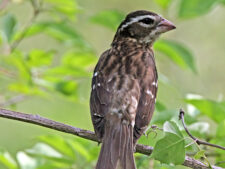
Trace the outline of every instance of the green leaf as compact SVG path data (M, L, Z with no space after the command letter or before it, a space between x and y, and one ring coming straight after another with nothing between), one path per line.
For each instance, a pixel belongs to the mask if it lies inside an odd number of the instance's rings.
M61 158L63 157L62 154L57 151L51 147L46 144L42 143L38 143L31 148L26 150L26 153L30 154L34 154L42 156L50 157L55 158Z
M183 136L175 122L171 121L166 121L163 126L163 131L167 133L171 133L176 135L180 137L181 138L183 138Z
M56 10L57 13L61 13L72 19L74 19L75 15L79 10L78 6L75 0L46 0L44 1L51 5L52 5L53 9Z
M35 95L45 96L46 94L46 92L41 91L38 87L31 85L28 83L26 83L21 80L21 82L17 82L11 83L8 85L8 88L10 91L22 93L28 95L30 94Z
M2 30L4 35L7 42L10 42L12 39L14 35L16 30L16 26L17 22L15 17L11 14L8 14L6 15L2 18L3 22L3 26Z
M37 67L45 65L49 66L52 62L53 55L54 53L53 51L49 51L47 52L42 50L36 49L35 49L31 51L28 56L27 60L29 65L32 66Z
M175 110L162 110L164 111L159 111L156 113L155 113L151 122L152 123L162 124L166 121L169 120L177 114L177 111Z
M0 151L0 163L4 165L7 169L18 169L17 163L15 161L8 152L1 150Z
M107 11L102 11L91 17L91 22L92 22L99 25L103 26L112 30L115 31L121 22L124 18L125 17L124 13L121 12L116 10L109 10Z
M72 45L76 48L74 49L85 49L90 50L91 48L91 47L84 39L81 35L81 34L76 31L75 28L69 25L64 22L38 22L40 23L33 24L26 34L26 38L27 37L35 35L39 33L44 33L60 42L64 43L67 45ZM19 35L18 35L17 38L21 36Z
M157 101L156 104L156 110L159 111L165 111L166 110L166 106L159 101Z
M221 138L220 136L220 138L214 137L214 138L210 140L210 143L218 145L225 147L225 137ZM219 154L216 158L216 160L217 162L222 161L224 161L225 157L225 151L221 149L216 148L213 150L217 153L219 153ZM220 165L218 166L225 167L223 163L222 165Z
M175 63L182 68L185 69L189 68L190 69L194 72L196 72L196 67L194 62L194 58L189 49L182 44L174 41L164 40L160 40L156 42L155 41L154 47L157 51L161 52L167 56Z
M77 87L77 83L74 81L59 81L61 82L57 82L55 86L55 89L59 92L63 94L68 96L75 95L77 91L76 92Z
M24 83L24 81L29 82L31 82L31 71L29 67L24 60L24 56L22 52L14 51L16 52L14 52L5 59L5 62L9 65L11 65L17 69L15 72L18 73L19 77L19 78L23 80Z
M201 113L206 115L212 119L217 122L221 122L224 118L225 120L225 102L218 102L210 100L204 99L185 99L185 103L186 102L196 107Z
M202 151L198 151L194 156L195 159L200 159L204 157L205 157L205 153L204 155L205 151L206 150L200 150Z
M217 128L216 135L217 138L225 138L225 120L224 120L220 122Z
M97 57L91 53L81 52L76 52L70 51L72 52L67 52L63 57L63 65L65 65L78 68L83 68L83 69L90 66L94 66L95 65L97 61Z
M86 147L84 147L80 141L74 139L73 141L71 140L69 140L69 142L75 151L77 152L82 156L88 161L91 159L91 154L89 154L88 149L87 151Z
M184 18L191 18L199 16L205 14L211 10L214 5L219 1L216 0L181 0L179 11L179 17Z
M62 137L52 135L50 136L41 136L37 139L40 140L42 142L43 142L54 148L54 149L63 154L66 156L73 158L71 159L75 158L75 156L74 151L73 151L71 146L69 145L65 138L64 140Z
M225 0L219 0L219 2L223 4L224 6L225 4Z
M22 152L18 152L17 155L17 160L21 169L37 169L38 165L38 162L33 158L28 156L26 153Z
M170 4L172 1L173 0L156 0L154 1L164 9L167 9Z
M47 161L58 162L66 165L70 165L74 163L74 158L71 158L67 156L65 156L53 148L48 145L44 143L37 143L36 145L29 149L28 149L25 151L27 155L34 158L34 160L38 162L38 166L41 164L38 161L42 160Z
M181 164L184 162L185 158L185 142L181 132L179 130L177 126L174 122L170 121L171 122L165 122L164 127L165 136L156 143L152 156L157 160L158 160L162 163L171 164L171 163L176 165Z
M82 77L82 78L86 77L90 77L91 75L92 74L88 72L82 68L73 67L69 67L64 65L62 66L61 66L53 68L50 69L45 72L45 79L48 80L52 81L51 79L56 79L58 80L57 76L58 77L66 77L70 76L75 77ZM56 80L52 80L54 81Z

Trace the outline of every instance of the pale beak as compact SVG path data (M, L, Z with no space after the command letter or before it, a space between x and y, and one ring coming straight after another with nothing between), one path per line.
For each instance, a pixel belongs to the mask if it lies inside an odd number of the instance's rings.
M165 19L162 19L159 23L157 27L158 27L159 32L162 33L175 29L176 27L173 23Z

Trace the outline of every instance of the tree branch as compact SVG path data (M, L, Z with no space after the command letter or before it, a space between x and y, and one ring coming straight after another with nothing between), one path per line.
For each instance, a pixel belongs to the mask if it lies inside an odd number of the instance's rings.
M66 133L72 134L83 138L97 142L101 142L100 141L96 136L94 132L78 128L68 125L58 122L42 117L38 115L31 114L27 114L19 112L3 109L0 108L0 117L16 120L34 124L48 128L49 128L60 131ZM187 156L186 155L184 164L182 165L195 169L210 169L210 167L206 165L201 162ZM148 146L139 144L137 144L136 148L136 152L147 155L151 155L153 151L153 147ZM211 167L214 169L222 169L221 167L213 166Z
M218 148L224 150L225 150L225 147L224 147L214 144L209 143L205 141L200 140L192 135L187 128L187 127L184 121L184 116L185 112L181 109L180 111L179 118L182 122L184 128L186 132L190 137L191 138L199 145L205 145Z

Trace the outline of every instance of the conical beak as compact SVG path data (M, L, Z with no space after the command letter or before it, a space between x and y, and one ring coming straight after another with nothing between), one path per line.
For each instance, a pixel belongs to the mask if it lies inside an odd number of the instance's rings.
M158 27L159 31L162 33L175 29L176 27L173 23L165 19L163 19L159 22Z

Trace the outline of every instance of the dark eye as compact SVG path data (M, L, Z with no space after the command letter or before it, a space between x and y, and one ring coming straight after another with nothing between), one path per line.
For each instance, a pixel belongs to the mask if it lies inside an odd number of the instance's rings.
M145 24L149 24L149 25L154 23L154 20L150 18L145 18L141 20L138 21L144 23Z

